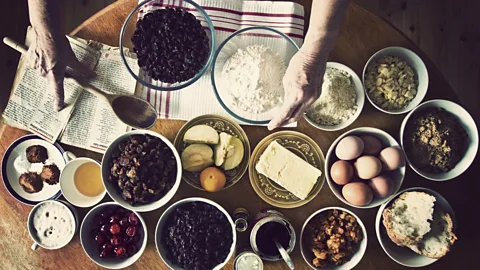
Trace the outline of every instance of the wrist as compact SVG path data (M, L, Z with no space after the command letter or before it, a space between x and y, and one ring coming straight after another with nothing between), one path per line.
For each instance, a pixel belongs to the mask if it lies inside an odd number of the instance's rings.
M325 62L334 46L336 36L329 34L321 35L311 34L307 34L307 35L301 48L300 47L300 51L309 58L316 62Z

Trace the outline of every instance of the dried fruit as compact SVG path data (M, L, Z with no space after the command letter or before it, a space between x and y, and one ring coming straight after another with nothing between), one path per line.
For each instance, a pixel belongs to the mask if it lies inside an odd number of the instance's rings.
M204 66L209 55L210 46L208 37L199 20L191 13L183 9L178 9L167 8L163 9L158 9L144 15L144 17L138 20L135 31L131 39L134 46L133 51L137 54L138 60L138 65L151 77L156 80L167 83L173 83L187 81L196 75Z
M139 204L146 204L159 199L165 195L173 186L175 182L177 174L177 165L175 157L169 146L159 138L147 134L145 135L132 135L126 141L120 142L116 150L112 155L112 160L110 164L110 175L108 180L117 186L122 195L123 199L132 205Z
M131 256L137 252L137 245L142 238L140 237L141 231L139 226L140 222L138 217L136 214L121 207L107 207L96 218L97 220L93 223L97 225L92 232L91 237L94 238L98 246L99 254L101 258L113 257L114 255L118 257Z

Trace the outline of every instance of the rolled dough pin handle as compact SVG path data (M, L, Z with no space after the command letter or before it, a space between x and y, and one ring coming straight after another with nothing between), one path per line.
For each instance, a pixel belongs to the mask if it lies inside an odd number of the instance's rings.
M5 44L16 50L22 54L26 54L28 50L28 46L27 48L25 45L18 43L10 38L6 37L5 36L3 40L4 44Z

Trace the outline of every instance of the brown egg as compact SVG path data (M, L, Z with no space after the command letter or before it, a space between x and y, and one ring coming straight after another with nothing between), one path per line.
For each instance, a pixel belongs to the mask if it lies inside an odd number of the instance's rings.
M382 149L382 145L379 139L376 137L372 135L362 135L360 137L364 143L364 149L362 154L365 155L377 155Z
M387 147L381 151L378 157L382 161L383 167L384 170L389 171L395 170L403 166L404 164L404 155L402 150L396 147Z
M364 148L364 146L363 142L359 137L355 136L347 136L340 140L336 147L335 152L338 158L342 160L352 160L360 156Z
M337 160L332 166L330 170L330 175L332 179L336 184L340 185L344 185L348 183L352 179L354 172L352 165L348 162L343 160Z
M365 180L371 179L375 177L381 172L382 168L382 164L379 159L373 156L368 156L367 154L366 156L362 156L355 161L354 166L355 172L358 177Z
M368 181L368 184L371 188L375 197L381 198L385 198L389 196L393 193L394 189L394 185L393 180L390 175L380 175Z
M368 204L372 201L373 197L373 194L371 189L367 184L360 182L353 182L345 185L342 189L342 194L345 199L350 203L357 206L364 206Z

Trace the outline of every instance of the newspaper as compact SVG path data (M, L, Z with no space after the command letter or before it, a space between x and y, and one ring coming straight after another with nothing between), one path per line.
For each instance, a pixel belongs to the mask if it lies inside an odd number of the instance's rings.
M55 96L49 87L47 79L41 76L38 71L27 67L22 57L17 71L18 83L14 84L11 96L3 114L3 120L6 124L30 131L52 143L58 140L62 143L97 152L104 153L109 144L117 137L130 129L117 118L110 106L97 98L69 79L65 79L64 87L66 107L59 112L55 112L54 105ZM130 75L122 62L119 49L96 42L69 37L70 44L79 61L93 69L97 76L88 82L101 90L110 93L135 95L136 80ZM127 52L127 60L135 73L139 71L134 55ZM27 45L30 37L27 34Z

